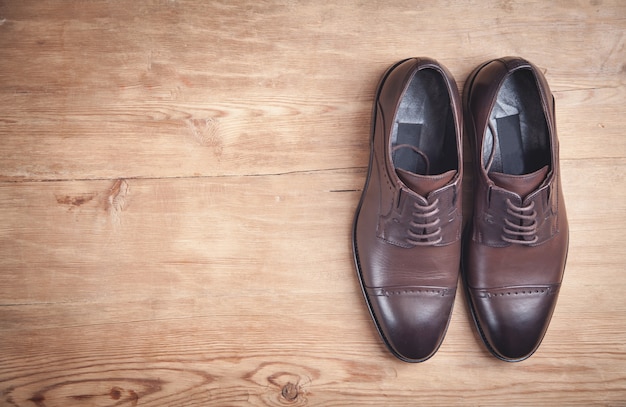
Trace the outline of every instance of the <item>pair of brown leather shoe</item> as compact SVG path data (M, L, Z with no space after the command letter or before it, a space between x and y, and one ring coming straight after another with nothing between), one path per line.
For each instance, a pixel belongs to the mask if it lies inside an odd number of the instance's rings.
M367 180L356 213L353 234L353 244L356 267L366 301L381 337L394 355L407 362L421 362L431 357L442 343L452 312L461 264L472 316L487 348L498 358L508 361L519 361L527 358L537 349L547 329L556 301L563 274L568 244L568 227L560 183L554 100L544 76L534 65L521 58L507 57L490 61L478 67L467 80L463 94L464 116L456 83L446 68L431 58L414 58L401 61L389 68L379 84L373 109L371 151ZM469 138L474 162L474 212L462 240L463 121Z

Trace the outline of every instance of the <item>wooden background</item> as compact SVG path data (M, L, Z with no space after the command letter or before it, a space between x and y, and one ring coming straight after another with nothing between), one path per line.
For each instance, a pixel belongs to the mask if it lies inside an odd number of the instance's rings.
M626 3L620 0L564 1L277 1L20 1L0 0L0 406L310 406L369 405L626 405L626 251L623 246L626 223L626 88ZM522 55L543 69L556 97L564 189L571 227L571 243L564 285L548 334L538 352L526 362L509 365L490 356L475 333L462 292L458 295L449 331L439 352L430 361L415 365L397 361L382 345L368 314L354 270L350 239L352 219L366 175L371 104L379 77L395 61L412 56L433 56L449 68L462 87L468 73L482 61L506 55Z

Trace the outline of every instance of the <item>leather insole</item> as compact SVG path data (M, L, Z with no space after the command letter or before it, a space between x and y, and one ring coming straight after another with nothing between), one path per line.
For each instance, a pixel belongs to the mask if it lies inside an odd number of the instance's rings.
M531 173L545 166L550 164L550 152L548 128L534 76L530 70L517 70L506 78L498 93L496 102L490 115L490 125L486 133L483 148L483 164L488 172L496 172L513 175L519 175Z
M440 174L457 167L456 137L449 94L441 73L433 69L423 69L416 72L402 98L394 122L391 135L392 157L395 167L414 173L423 175Z

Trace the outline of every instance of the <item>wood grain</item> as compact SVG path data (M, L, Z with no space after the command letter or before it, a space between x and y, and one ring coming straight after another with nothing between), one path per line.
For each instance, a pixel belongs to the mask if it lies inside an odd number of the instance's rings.
M621 1L589 1L389 2L219 1L43 1L0 2L0 406L101 406L580 405L626 405L626 254L621 243L626 220L625 53L626 7ZM460 289L446 339L434 358L417 366L398 361L384 348L368 315L354 270L350 238L352 219L366 175L371 104L378 78L388 65L407 56L430 55L446 65L462 87L468 73L483 60L513 54L524 56L543 69L556 97L563 181L571 232L566 276L552 324L538 352L526 362L508 365L493 358L478 339ZM469 199L472 183L468 176L464 191Z

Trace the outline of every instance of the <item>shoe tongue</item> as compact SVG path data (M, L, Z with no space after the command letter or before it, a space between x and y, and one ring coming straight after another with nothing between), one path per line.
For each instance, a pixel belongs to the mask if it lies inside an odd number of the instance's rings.
M399 178L413 191L424 197L428 195L429 193L446 185L453 179L457 172L456 170L451 170L439 175L423 175L417 174L398 168L397 167L396 171Z
M490 172L489 176L497 186L512 192L516 193L523 198L539 187L545 179L548 172L548 166L545 166L540 169L532 173L521 175L512 175L496 172Z

